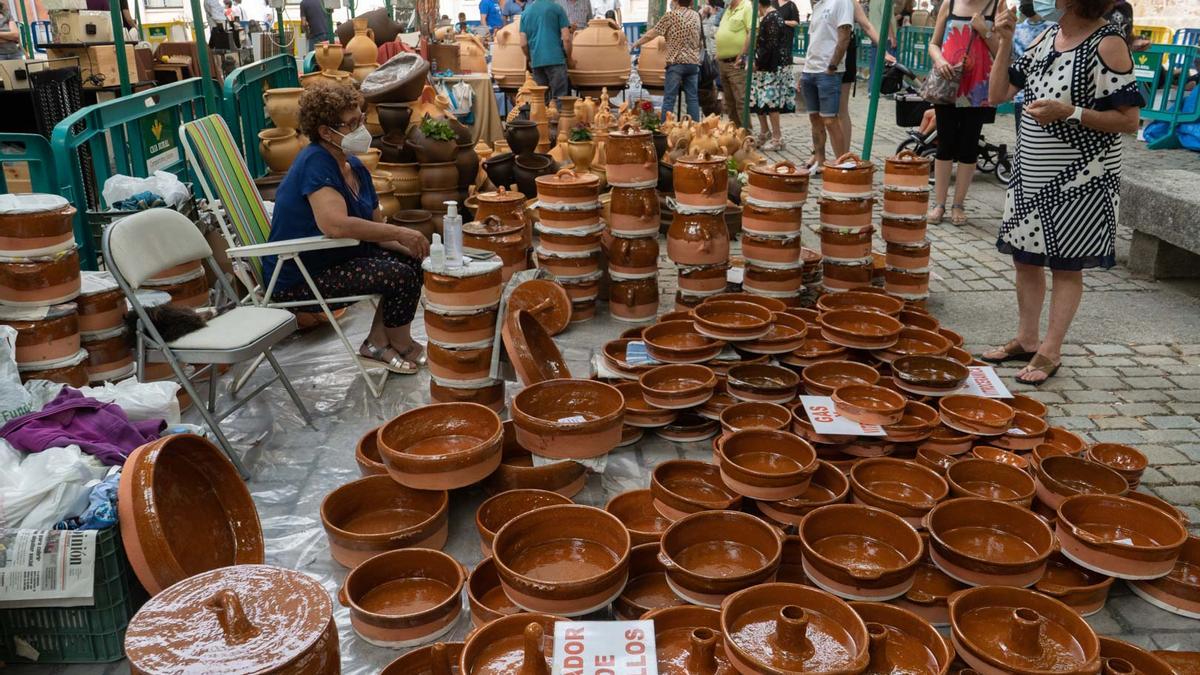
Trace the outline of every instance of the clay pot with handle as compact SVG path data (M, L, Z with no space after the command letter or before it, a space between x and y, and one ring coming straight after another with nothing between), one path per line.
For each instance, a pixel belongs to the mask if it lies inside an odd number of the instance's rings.
M345 53L345 47L338 43L322 42L317 44L314 50L316 62L322 71L335 71L340 69Z
M873 194L873 180L875 167L872 162L863 160L857 155L851 152L847 152L832 162L827 161L824 166L823 189L825 194L843 198L868 197Z
M651 133L628 124L620 130L609 134L605 147L606 170L609 182L613 186L636 187L646 186L657 183L656 151L654 147Z
M263 95L263 101L267 113L276 127L283 129L295 129L300 126L299 117L299 99L303 88L293 87L291 88L278 88L266 90Z
M674 166L673 180L677 201L682 205L708 208L725 206L728 189L728 172L726 168L726 157L722 155L711 155L705 151L695 155L685 156L677 160Z
M361 17L353 19L354 37L349 40L345 48L352 56L356 66L376 64L378 50L375 40L374 31L369 28L367 19Z
M702 213L690 214L675 213L667 237L668 257L678 265L710 265L729 261L729 234L722 215Z

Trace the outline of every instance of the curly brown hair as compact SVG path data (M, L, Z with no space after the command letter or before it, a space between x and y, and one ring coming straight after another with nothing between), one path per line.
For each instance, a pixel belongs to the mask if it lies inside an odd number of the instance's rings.
M1115 0L1069 0L1067 10L1073 13L1084 19L1095 20L1105 16L1110 12L1115 4Z
M320 83L304 89L299 100L300 131L309 137L311 142L318 143L322 140L319 134L319 129L322 125L337 129L342 122L341 115L346 111L352 109L361 110L363 101L361 94L350 86Z

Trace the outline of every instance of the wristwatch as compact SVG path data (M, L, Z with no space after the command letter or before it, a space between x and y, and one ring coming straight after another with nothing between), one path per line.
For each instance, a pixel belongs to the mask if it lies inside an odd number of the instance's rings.
M1080 106L1075 106L1071 114L1065 121L1074 125L1078 125L1082 123L1083 108Z

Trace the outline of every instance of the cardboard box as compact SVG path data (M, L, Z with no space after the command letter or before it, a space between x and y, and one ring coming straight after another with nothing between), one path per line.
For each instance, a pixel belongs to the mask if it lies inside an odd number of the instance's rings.
M49 11L53 39L60 43L95 43L112 42L114 38L111 14L106 11L84 10Z
M77 60L80 68L84 88L120 86L120 79L116 57L116 48L112 45L96 45L87 47L47 47L47 55L49 59L63 59L57 62L58 66L73 65L72 60ZM137 60L134 45L125 44L127 73L130 82L138 82Z

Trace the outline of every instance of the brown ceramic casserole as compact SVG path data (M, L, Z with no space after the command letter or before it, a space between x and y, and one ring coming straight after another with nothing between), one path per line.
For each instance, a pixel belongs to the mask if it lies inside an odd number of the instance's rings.
M386 467L383 463L379 453L377 432L378 428L373 428L361 436L355 447L355 460L363 477L375 475L386 475Z
M1191 535L1182 546L1174 568L1166 575L1152 581L1131 581L1128 585L1135 594L1155 606L1178 615L1194 619L1200 619L1200 584L1197 580L1197 571L1200 567L1200 538Z
M1001 435L1009 429L1015 413L1008 405L998 400L967 394L954 394L940 398L938 404L942 422L948 426L961 432L979 435Z
M539 201L543 204L567 205L595 203L598 199L600 183L598 176L590 173L584 173L580 174L569 168L562 168L552 175L537 176L535 179Z
M646 278L630 279L611 279L609 286L609 309L613 317L619 320L638 322L648 321L657 315L659 307L659 293L657 277L651 276Z
M579 463L572 461L561 461L534 467L531 453L517 442L515 424L510 420L503 422L504 432L501 464L493 474L486 479L484 485L491 492L502 492L508 490L529 488L553 491L571 498L582 489L586 481L586 469Z
M480 263L476 262L459 272L432 272L426 265L423 287L427 305L432 304L445 309L477 309L490 307L498 303L502 286L502 263Z
M525 215L525 205L527 198L521 192L508 190L506 186L500 186L494 191L476 193L477 208L474 215L476 220L481 222L494 215L507 225L521 224L526 229L529 224Z
M520 222L506 223L497 216L492 215L483 220L465 223L462 230L464 247L493 252L500 257L503 264L502 273L502 281L506 282L515 272L526 268L527 258L526 225Z
M773 164L763 163L750 166L747 170L748 178L747 195L751 199L766 203L775 203L792 205L805 202L808 196L809 170L798 168L790 161L781 161ZM796 223L798 228L799 220L797 216Z
M885 426L898 423L903 417L906 401L905 397L889 389L872 385L849 384L834 390L832 397L838 414L860 424Z
M889 268L884 271L884 287L887 292L905 299L923 299L928 296L929 271L920 272L908 270Z
M134 347L129 335L129 329L123 326L101 333L82 342L82 346L88 353L87 368L90 382L104 382L132 374L134 362Z
M405 411L379 428L379 449L390 476L400 484L419 489L452 489L473 484L488 476L500 463L502 439L501 423L496 413L483 405L471 403L446 403L428 405Z
M722 480L734 492L757 500L780 501L797 497L805 491L817 466L817 454L808 442L789 432L769 429L747 429L734 432L718 446L717 455Z
M726 407L720 412L719 417L723 431L723 438L737 431L747 429L770 429L783 431L789 429L791 422L791 410L779 404L760 402L741 402Z
M782 208L778 207L766 207L750 202L743 204L742 219L742 225L743 233L763 235L780 235L799 236L802 230L802 208L799 206Z
M618 518L625 526L629 533L633 546L659 541L663 531L672 523L653 508L653 498L649 489L638 489L623 492L613 496L605 506L605 510Z
M845 291L869 288L872 282L873 268L871 262L857 263L844 263L832 261L822 261L822 287L828 291Z
M870 640L870 664L867 672L886 673L924 673L928 675L948 675L955 655L947 642L927 620L908 610L890 604L856 601L849 604L865 622Z
M824 227L852 230L863 230L872 229L874 199L869 197L843 200L823 199L819 200L820 214L820 224Z
M822 226L819 232L822 254L825 259L851 262L860 261L871 256L873 228L859 229L847 229Z
M720 632L720 613L714 609L689 606L658 608L639 618L654 622L656 652L659 675L690 675L703 674L722 675L734 672L726 655Z
M1038 592L1061 601L1085 617L1099 612L1106 603L1110 589L1114 582L1115 578L1079 566L1060 552L1056 552L1049 558L1045 574L1033 587Z
M29 311L21 310L11 313L0 307L0 325L8 325L16 331L14 358L18 365L26 365L60 361L75 355L81 348L79 321L76 303L66 303L49 307L35 313L42 317L34 319Z
M655 187L639 188L613 187L610 200L610 220L609 225L614 232L630 236L653 236L657 237L661 215Z
M820 507L845 501L849 494L849 482L845 475L830 463L819 459L816 468L805 491L795 498L779 501L757 501L756 506L769 518L779 523L798 526L806 514Z
M546 380L570 377L570 372L555 342L534 316L528 311L520 309L508 313L501 331L504 346L509 360L522 384L527 385Z
M772 312L772 323L766 334L757 339L741 343L741 349L746 352L765 355L787 354L802 345L809 328L807 323L801 318L781 312Z
M891 362L892 373L898 387L912 393L920 395L939 395L959 390L970 375L969 368L947 357L928 355L915 355L898 357Z
M69 246L74 241L73 224L76 209L58 195L26 194L11 194L9 203L0 214L0 256L27 256L53 252Z
M488 378L492 356L492 345L480 348L445 348L431 341L427 346L427 351L430 374L445 382L472 382Z
M643 332L642 337L649 355L656 360L666 363L702 363L716 357L725 346L724 342L699 333L691 321L680 320L663 322L647 327Z
M1117 496L1080 494L1066 499L1057 508L1055 531L1063 554L1085 568L1119 578L1137 580L1156 579L1167 575L1172 571L1188 536L1186 528L1168 514L1150 506Z
M84 272L83 277L82 291L75 301L79 317L79 329L81 333L92 333L112 329L123 324L128 306L124 294L111 279L103 280L90 275L101 275L105 273Z
M466 387L457 387L445 386L431 379L429 384L430 400L435 403L473 403L482 405L498 413L504 408L504 379L498 379L489 381L478 386Z
M683 266L677 267L678 276L677 283L680 290L697 293L718 293L726 288L729 263L720 263L715 265L689 266Z
M656 236L623 237L619 236L606 236L605 243L609 271L615 273L629 275L652 274L657 272L658 268L659 242ZM722 281L721 288L724 288L724 274L720 276Z
M642 396L646 402L655 407L670 410L691 408L701 404L711 397L717 383L717 378L711 369L705 366L693 364L669 364L656 367L642 374L639 379Z
M889 442L910 444L922 442L931 436L934 429L938 424L938 413L932 407L914 400L908 400L906 404L900 421L895 424L884 426L885 437Z
M727 375L727 391L741 401L759 401L783 404L788 403L795 398L800 379L798 375L785 367L766 364L740 364L730 368Z
M886 349L896 344L904 327L897 319L877 312L852 309L836 309L823 312L819 319L824 339L846 347L858 349Z
M896 514L915 527L921 527L923 517L949 494L949 488L945 480L935 472L912 461L883 457L863 459L850 470L850 478L853 502L876 507Z
M491 548L496 532L511 520L528 511L546 506L572 504L571 499L555 492L538 489L520 489L502 492L483 501L475 512L475 524L480 537L482 551L484 556L490 556L492 552Z
M382 553L360 564L349 573L338 595L340 603L349 608L352 627L359 637L376 646L398 649L409 648L438 639L452 630L461 612L461 592L466 580L466 570L448 554L431 549L413 548Z
M583 459L606 454L620 442L624 413L623 397L615 387L595 381L578 379L556 379L536 383L525 388L515 396L510 407L516 427L516 439L525 448L538 455L560 459Z
M741 497L728 488L721 479L718 468L713 464L692 460L667 460L656 465L652 471L650 488L655 509L666 518L675 521L689 514L710 510L721 510L737 508L741 503Z
M570 620L546 614L523 613L497 619L468 635L459 664L459 671L464 675L497 675L501 673L548 673L554 652L554 626L557 622Z
M907 244L888 242L886 246L886 253L885 262L887 267L914 272L926 272L929 268L931 246L927 239L911 244Z
M773 299L779 299L799 293L804 284L802 268L796 267L766 267L751 263L747 263L744 269L743 288L750 292L778 295L782 297Z
M783 539L777 530L760 519L748 514L728 511L705 511L686 516L676 521L663 533L660 560L667 569L667 580L672 590L687 603L718 608L724 598L734 592L773 580L780 563Z
M702 213L687 214L675 212L667 236L667 247L668 257L678 265L711 265L729 262L730 235L722 214Z
M424 317L426 332L431 344L437 344L448 347L472 345L491 340L494 335L498 309L494 307L478 310L468 310L448 312L427 307L424 312Z
M839 360L822 362L806 367L802 373L802 377L806 393L813 396L831 396L837 388L851 384L874 385L879 381L880 375L873 367L857 362Z
M1195 663L1195 653L1177 653L1161 651L1151 652L1127 642L1099 635L1101 657L1106 675L1114 675L1118 673L1137 673L1141 675L1178 675L1177 669L1168 662L1168 658L1174 656L1184 663Z
M1126 445L1111 443L1096 443L1085 452L1085 457L1113 469L1125 477L1131 489L1136 488L1140 482L1141 477L1148 465L1148 458L1137 449Z
M918 218L899 218L883 215L880 222L881 234L886 243L900 245L914 245L926 241L927 223L924 217Z
M586 278L598 271L602 252L598 244L592 250L585 252L551 252L540 247L535 250L538 267L545 270L558 277L566 289L569 285L564 279Z
M1008 502L1030 508L1036 488L1033 479L1027 472L1015 467L977 458L968 458L950 464L946 472L946 479L953 497L978 497Z
M687 155L676 159L673 169L673 185L676 199L680 205L704 208L724 207L728 197L728 171L726 167L726 157L722 155L711 155L705 151L695 155Z
M52 255L23 258L0 258L0 302L11 305L26 306L56 305L71 300L79 294L81 286L79 257L76 249L72 248Z
M622 592L612 604L613 617L619 620L637 620L648 612L670 607L684 606L684 602L673 593L667 583L665 568L658 559L660 534L653 542L635 546L631 549L629 568L629 580Z
M1128 484L1123 476L1109 467L1079 457L1065 456L1047 456L1035 464L1036 494L1039 502L1053 510L1057 509L1066 498L1081 494L1090 494L1122 496L1130 490Z
M569 231L549 228L544 224L539 222L534 226L539 235L539 245L537 250L551 256L566 255L572 255L597 252L602 246L602 234L604 230L604 224L600 223L574 229Z
M625 381L615 385L622 395L625 403L625 416L624 425L641 428L658 428L672 423L677 418L677 411L670 409L663 409L649 404L645 399L639 381Z
M926 190L929 186L929 176L932 159L917 154L907 149L885 160L884 186Z
M799 267L800 243L801 238L798 234L794 236L787 235L781 236L760 235L748 232L743 232L741 238L743 255L747 262L766 267L782 267L790 269Z
M890 216L912 218L923 218L928 210L929 190L920 191L895 189L885 185L883 189L883 212Z
M421 647L408 652L392 661L381 671L379 675L456 675L464 646L463 642L436 642L427 646Z
M329 542L332 558L341 565L351 568L382 552L404 548L443 548L448 537L448 494L444 491L417 490L400 485L387 476L375 474L343 485L326 495L320 506L321 520Z
M610 132L604 146L607 178L610 185L622 187L650 187L657 183L657 156L650 132L627 125L619 130Z
M73 355L61 360L44 364L18 366L21 382L25 383L32 380L44 380L56 382L78 388L87 386L90 382L90 378L87 368L88 353L85 349L81 349Z
M490 556L480 561L468 575L466 586L466 592L471 619L472 628L476 629L500 617L522 612L503 592L494 561Z
M769 328L772 321L772 312L757 304L739 301L713 300L709 299L703 302L692 311L693 321L697 331L719 340L749 340L763 336Z
M914 528L898 516L881 509L852 504L834 504L813 510L805 516L799 526L799 535L803 546L805 575L818 587L843 598L862 600L888 600L904 594L910 587L923 550L922 540Z
M832 161L826 161L823 167L823 194L844 198L870 196L873 191L874 164L869 161L865 161L856 155L848 152Z
M987 585L1029 587L1043 576L1049 556L1055 548L1055 537L1044 521L1028 509L1009 503L986 499L964 497L947 500L936 506L924 520L930 535L931 559L944 573L961 582L976 586Z

